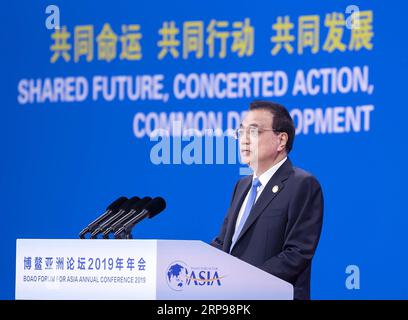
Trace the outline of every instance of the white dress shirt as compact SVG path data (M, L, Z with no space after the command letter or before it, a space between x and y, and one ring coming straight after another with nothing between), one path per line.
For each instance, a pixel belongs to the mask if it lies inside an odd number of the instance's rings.
M257 194L255 199L255 203L261 194L264 188L269 181L276 172L287 159L287 157L285 157L285 158L260 175L258 179L262 185L257 188ZM240 209L237 219L235 227L235 232L242 218L249 196L251 189L251 187L248 192ZM254 173L253 178L252 182L255 178L257 178L255 174Z

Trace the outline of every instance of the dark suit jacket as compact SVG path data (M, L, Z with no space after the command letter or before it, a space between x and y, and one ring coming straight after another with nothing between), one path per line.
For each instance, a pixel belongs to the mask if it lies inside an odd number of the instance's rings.
M271 178L254 205L250 214L232 250L231 254L294 285L294 299L310 299L310 286L311 264L319 239L322 227L323 205L323 196L319 182L310 174L301 169L293 167L288 158ZM226 252L230 252L231 242L238 214L245 197L249 190L252 182L252 176L248 176L238 181L236 185L232 197L231 204L219 234L210 244ZM278 192L274 193L271 188L278 186Z

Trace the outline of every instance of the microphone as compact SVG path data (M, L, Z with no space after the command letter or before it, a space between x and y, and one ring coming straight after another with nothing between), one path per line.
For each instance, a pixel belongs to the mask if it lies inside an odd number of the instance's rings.
M141 199L140 198L136 196L127 200L119 209L115 214L101 224L91 233L91 239L95 239L96 238L98 234L102 233L105 229L125 215L133 205L139 201Z
M132 206L131 207L129 212L111 225L103 231L103 238L108 239L111 232L115 232L116 231L126 223L126 221L133 217L142 211L142 209L153 199L150 197L145 197L139 201Z
M85 228L79 233L79 238L84 239L86 234L89 233L87 232L92 233L98 226L100 224L105 221L109 218L118 210L121 205L125 203L128 199L128 198L124 196L120 197L114 201L108 206L103 214L93 221Z
M128 221L120 228L114 233L115 239L121 239L124 235L129 236L131 230L136 224L142 220L147 216L151 219L166 208L166 203L164 199L160 197L155 197L157 198L152 199L139 214L132 218Z

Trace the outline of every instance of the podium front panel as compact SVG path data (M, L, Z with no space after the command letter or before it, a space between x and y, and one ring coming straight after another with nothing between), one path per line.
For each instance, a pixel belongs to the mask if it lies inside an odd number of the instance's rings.
M16 255L16 284L15 299L43 299L48 300L53 299L64 300L73 299L77 300L122 299L156 299L157 240L139 240L135 241L123 240L105 240L101 239L87 240L39 239L18 239Z

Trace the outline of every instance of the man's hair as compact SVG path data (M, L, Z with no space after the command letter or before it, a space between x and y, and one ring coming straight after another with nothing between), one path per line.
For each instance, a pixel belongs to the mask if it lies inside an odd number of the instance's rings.
M266 101L254 101L250 103L249 110L266 110L270 112L273 116L273 120L272 129L277 132L285 132L288 136L288 140L286 144L286 150L288 155L292 148L295 136L295 129L293 120L290 115L287 109L283 106L277 103Z

